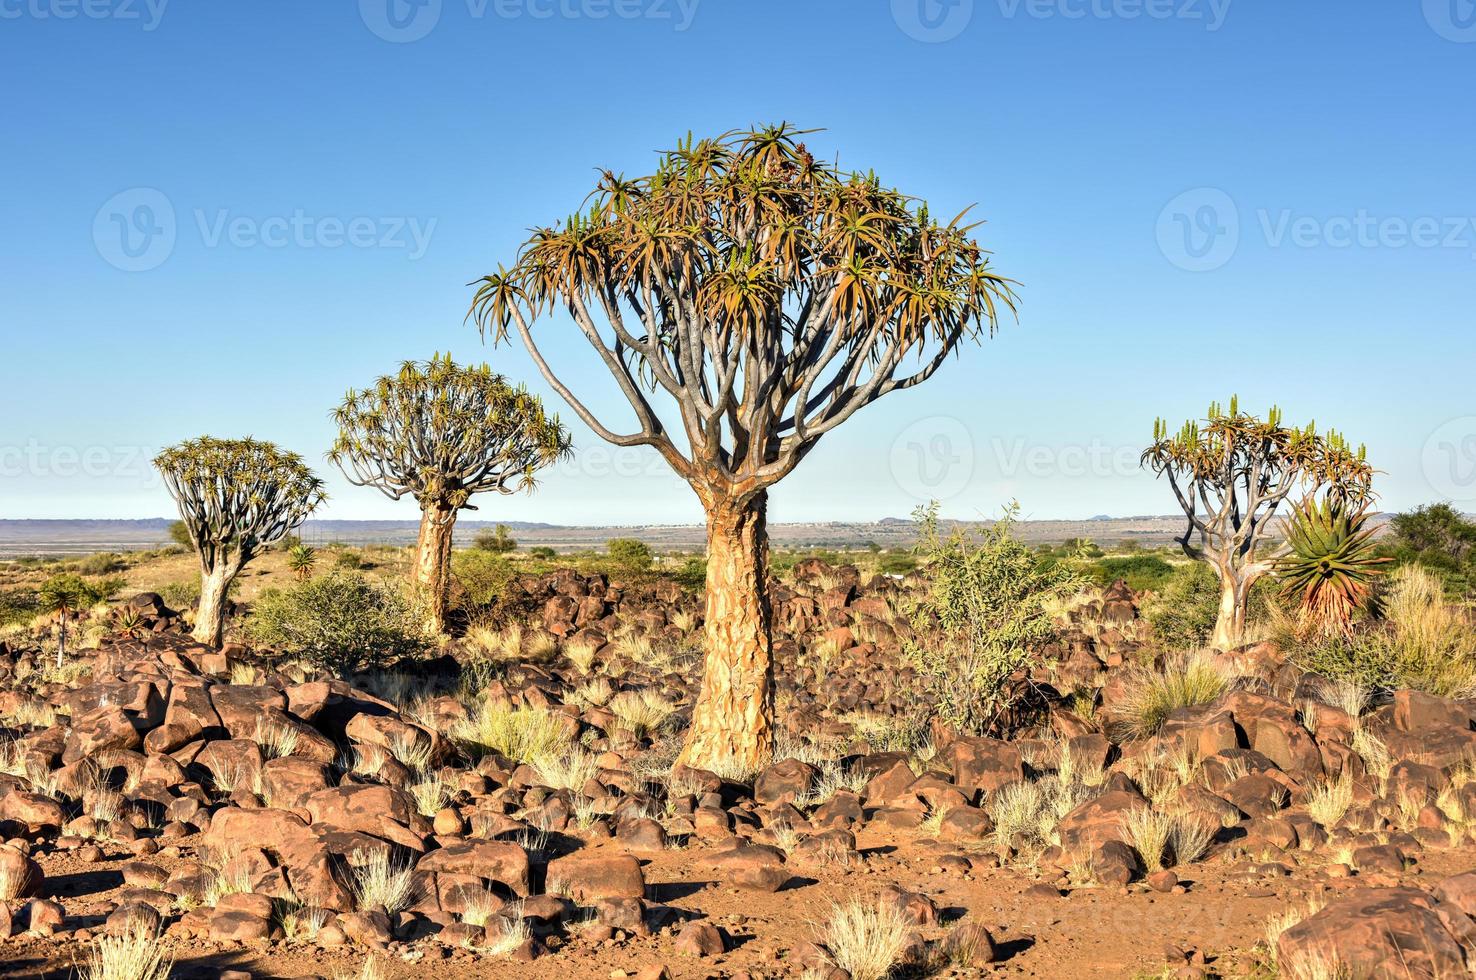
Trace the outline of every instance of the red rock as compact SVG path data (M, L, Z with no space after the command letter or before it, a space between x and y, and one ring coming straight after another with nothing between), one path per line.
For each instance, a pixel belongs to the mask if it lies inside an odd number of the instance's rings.
M588 855L578 853L549 862L546 879L549 892L566 895L581 904L604 898L643 898L645 893L644 877L638 859L626 854L598 854Z
M675 948L679 954L697 957L718 956L726 951L726 942L721 930L712 924L704 921L691 921L684 926L676 939Z
M1352 976L1371 978L1450 977L1466 975L1465 952L1448 924L1455 921L1441 910L1463 914L1418 890L1409 888L1381 889L1360 889L1336 899L1318 912L1283 932L1278 942L1278 960L1284 971L1307 970L1313 963L1325 963Z

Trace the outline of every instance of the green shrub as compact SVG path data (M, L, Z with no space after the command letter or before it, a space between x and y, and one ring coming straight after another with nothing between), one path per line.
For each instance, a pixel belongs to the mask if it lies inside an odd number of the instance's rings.
M1363 687L1380 690L1413 689L1444 697L1463 698L1476 694L1476 635L1462 611L1447 604L1442 581L1438 575L1417 565L1408 565L1393 573L1383 605L1385 619L1365 624L1347 636L1315 641L1294 651L1292 657L1302 668L1335 680L1353 681Z
M29 624L40 612L37 595L34 591L26 589L0 589L0 627L22 624Z
M653 565L654 556L650 547L640 540L629 538L618 538L607 541L607 552L611 560L623 568L635 571L645 571Z
M1439 573L1450 594L1465 598L1476 596L1476 525L1448 504L1440 503L1417 508L1412 511L1395 515L1390 522L1390 533L1385 552L1402 563L1416 563Z
M685 588L694 591L702 591L706 588L707 562L705 557L693 556L687 558L682 565L671 575L677 582Z
M170 523L168 530L169 539L176 545L187 550L193 550L195 546L191 539L188 527L183 521L177 520Z
M1126 557L1108 557L1097 560L1086 566L1085 575L1095 584L1106 587L1121 578L1134 591L1160 590L1174 576L1174 566L1161 558L1151 555L1135 555Z
M452 562L452 578L459 592L462 605L468 609L484 609L495 604L502 595L515 573L512 563L503 555L477 548L455 552Z
M425 647L422 613L400 588L341 571L334 571L284 589L270 589L259 598L247 623L247 634L259 644L301 657L340 674L361 667L372 667L390 658L411 653Z
M347 570L357 570L365 567L365 561L359 552L347 549L335 551L334 558L334 564L336 568Z
M199 602L201 591L201 583L198 577L172 581L157 585L150 589L161 597L169 608L178 611L186 610L194 607Z
M1218 614L1221 592L1218 576L1211 565L1201 561L1194 561L1176 567L1144 610L1144 616L1153 627L1155 638L1163 649L1173 651L1197 650L1208 645ZM1261 578L1251 589L1249 611L1252 620L1265 618L1268 611L1268 600L1275 590L1275 580L1269 576Z
M475 536L473 545L475 549L498 555L511 553L517 549L517 542L512 538L506 525L499 524L492 530L480 530Z
M559 555L554 548L546 546L538 546L531 549L529 553L531 557L547 561L556 559Z
M932 583L928 597L912 615L919 639L904 644L904 653L922 675L938 717L965 734L993 733L1009 729L1013 705L1007 687L1012 674L1027 666L1056 632L1046 603L1073 593L1081 580L1062 564L1040 562L1035 552L1012 535L1019 505L1009 507L1003 518L975 536L960 530L945 538L939 532L936 504L916 512L921 531L917 551Z
M120 556L114 553L100 553L87 556L76 563L76 570L81 574L91 576L99 576L108 575L124 570L127 566Z
M911 555L890 553L880 556L878 563L878 570L884 574L893 575L905 575L915 570L918 565L917 558Z

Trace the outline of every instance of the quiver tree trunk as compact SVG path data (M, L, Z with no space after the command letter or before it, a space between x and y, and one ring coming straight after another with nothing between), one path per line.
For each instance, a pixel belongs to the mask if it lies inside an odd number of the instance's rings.
M228 588L239 571L239 566L223 564L202 571L201 594L197 608L192 636L196 641L214 648L219 647L223 641Z
M1210 644L1213 649L1224 652L1233 650L1245 644L1249 610L1250 595L1253 587L1265 572L1265 567L1258 563L1235 569L1225 565L1217 569L1222 592L1216 621Z
M772 713L773 697L771 610L767 591L768 551L765 492L745 501L702 494L707 511L707 541L705 665L700 693L694 709L687 741L679 761L686 766L729 773L753 773L769 763L773 747Z
M450 570L456 509L433 502L422 503L422 515L418 537L414 578L423 593L426 607L426 628L434 634L444 633L450 590Z

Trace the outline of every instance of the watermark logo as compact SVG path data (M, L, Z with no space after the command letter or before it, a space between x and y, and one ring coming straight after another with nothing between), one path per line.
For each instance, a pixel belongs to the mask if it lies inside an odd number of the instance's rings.
M1023 15L1035 20L1058 19L1072 21L1086 20L1133 20L1176 21L1203 25L1208 32L1217 32L1226 22L1233 0L996 0L1002 17L1010 19Z
M974 0L891 0L892 14L895 22L904 33L916 40L928 43L942 43L958 37L968 26L972 19L974 10Z
M1433 431L1423 446L1421 461L1423 472L1429 484L1439 496L1454 503L1465 504L1476 502L1476 416L1465 416L1448 421Z
M132 188L115 195L102 205L95 216L92 230L94 244L100 256L112 266L126 272L140 272L152 270L163 264L173 252L177 235L175 210L168 197L155 188Z
M1476 43L1476 0L1423 0L1423 10L1426 21L1438 35L1447 40L1459 43Z
M96 21L107 20L138 23L144 32L151 32L158 27L165 13L169 0L0 0L0 20L56 20L67 21L79 18Z
M240 214L226 208L213 209L193 208L183 227L197 236L202 248L334 249L343 248L400 250L413 262L425 256L437 224L437 218L423 219L417 216L315 215L299 208L285 214L262 216ZM147 272L162 265L174 251L181 230L173 203L163 192L152 188L134 188L115 195L100 208L94 219L92 233L97 252L109 264L125 272Z
M1165 205L1158 217L1156 228L1157 243L1161 253L1176 267L1193 272L1213 271L1222 267L1234 256L1240 241L1240 217L1238 207L1226 192L1215 188L1197 188L1180 194Z
M890 471L897 486L917 501L944 500L957 496L966 489L974 473L976 458L974 439L966 426L958 419L945 416L936 416L918 420L901 431L893 442L889 456Z
M441 16L442 0L359 0L360 17L371 32L383 40L393 43L408 43L422 39L434 29Z
M700 0L464 0L466 16L474 22L493 17L502 20L526 19L537 20L645 20L670 23L674 31L683 32L689 29L695 17ZM359 0L360 18L373 35L392 43L408 43L423 39L435 29L441 20L443 0ZM952 0L952 2L972 2L972 0Z

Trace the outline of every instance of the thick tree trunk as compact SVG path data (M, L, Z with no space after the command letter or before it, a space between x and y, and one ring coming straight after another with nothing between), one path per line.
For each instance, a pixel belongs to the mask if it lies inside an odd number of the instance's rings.
M1214 650L1229 651L1245 645L1246 630L1251 589L1265 571L1261 565L1251 565L1236 569L1226 565L1218 568L1222 593L1216 622L1210 643Z
M444 632L450 592L450 568L454 525L457 514L455 509L428 503L422 505L422 515L417 544L417 553L414 571L415 582L424 592L427 609L426 628L436 635Z
M680 763L731 775L754 773L769 763L773 749L773 680L771 656L771 609L767 592L768 544L766 525L766 494L762 493L746 504L723 498L706 499L708 548L706 584L705 665L703 680Z
M196 613L192 637L198 642L217 649L223 642L227 591L239 568L228 565L222 565L202 572L201 594Z

